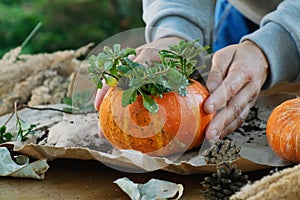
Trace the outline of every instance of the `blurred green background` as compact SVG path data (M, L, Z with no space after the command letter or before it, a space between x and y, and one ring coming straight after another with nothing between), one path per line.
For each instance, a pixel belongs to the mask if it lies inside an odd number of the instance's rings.
M97 44L113 35L132 28L139 28L144 26L142 19L142 7L141 0L48 0L0 0L0 59L5 52L22 44L26 38L39 22L43 23L40 28L29 42L23 49L22 53L32 53L51 52L59 50L72 49L78 48L90 42Z

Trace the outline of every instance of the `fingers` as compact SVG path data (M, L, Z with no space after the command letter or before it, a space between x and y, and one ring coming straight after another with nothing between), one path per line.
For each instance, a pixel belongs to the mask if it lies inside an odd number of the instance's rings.
M228 102L227 106L218 113L210 123L206 131L206 136L208 139L212 139L216 137L224 137L229 134L241 125L247 116L251 107L253 106L258 96L258 93L254 82L250 82L233 98Z
M207 80L207 87L210 92L215 95L207 99L204 106L204 111L207 113L212 113L221 108L229 100L230 96L233 96L242 86L238 79L234 82L227 78L227 83L222 81L227 75L228 71L232 64L235 56L236 50L234 46L229 46L220 51L216 52L213 58L212 63L212 67ZM240 78L239 74L234 74L239 76ZM238 69L236 72L239 73ZM216 88L217 90L215 94ZM219 86L222 85L222 87Z
M208 113L212 113L220 109L226 105L229 100L237 94L240 90L242 88L251 80L251 74L250 76L247 70L238 70L233 64L232 68L233 68L230 73L221 84L210 96L205 103L204 110L204 111Z
M266 79L268 72L268 62L261 49L250 42L244 42L240 44L230 46L215 53L212 61L213 65L207 81L207 86L211 94L204 104L204 112L211 113L218 111L214 118L210 123L206 130L206 136L209 140L215 137L224 137L233 131L241 125L248 114L251 107L254 105L260 91L261 87Z
M101 126L99 120L98 122L98 136L101 138L105 138L105 137L101 129Z
M136 55L132 55L132 54L128 56L129 59L133 61L135 61L136 58L140 53L146 45L143 45L135 49L136 53Z
M240 115L236 118L227 126L221 131L220 138L224 138L225 137L231 133L243 124L249 113L251 108L252 107L248 104Z
M212 60L212 67L209 75L207 81L207 86L210 92L214 92L214 91L222 82L224 78L227 74L227 72L230 66L233 61L236 50L234 46L230 46L225 48L221 51L216 52Z
M160 59L158 55L158 51L161 50L157 48L145 47L143 48L139 51L138 50L137 55L134 59L134 61L142 64L146 62L152 63L150 62L152 61L160 61Z
M129 55L128 58L133 61L135 60L136 56L134 55Z
M96 98L95 96L94 106L97 111L98 111L101 103L103 99L109 88L110 87L105 84L104 83L102 89L97 89Z
M137 55L133 60L136 62L143 63L147 62L151 63L151 61L160 61L159 54L158 56L158 51L163 49L167 49L169 45L173 44L177 44L180 39L181 38L175 37L168 37L164 38L158 39L152 42L141 46L136 49Z
M103 99L109 88L110 87L105 84L104 84L102 88L103 89L97 89L96 97L95 98L94 105L96 110L99 111L100 105ZM101 138L105 138L105 137L101 129L100 120L98 120L98 136Z

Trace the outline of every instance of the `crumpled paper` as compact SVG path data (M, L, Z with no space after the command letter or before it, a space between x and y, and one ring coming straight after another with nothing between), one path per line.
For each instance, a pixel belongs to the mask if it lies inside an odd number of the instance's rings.
M161 200L168 199L172 198L172 199L176 198L176 200L177 200L182 197L184 189L183 185L181 184L177 184L167 181L162 180L154 179L149 180L147 183L143 184L138 184L133 182L127 178L125 177L126 178L121 178L114 181L125 193L127 193L129 197L133 200Z
M96 160L114 169L130 172L143 172L159 170L159 169L179 174L202 174L216 172L216 165L205 163L203 156L199 153L199 149L189 151L178 157L152 157L137 151L131 150L118 150L114 148L104 139L98 137L98 120L96 112L84 115L72 115L54 111L36 110L24 109L18 112L18 115L30 123L38 124L38 127L48 127L47 133L42 132L29 139L24 143L16 142L11 143L14 151L38 160L46 158L49 161L60 158L87 160ZM251 135L234 134L230 137L237 142L241 147L240 158L232 162L240 169L245 172L263 169L278 166L285 166L291 164L284 161L276 155L267 144L266 136L255 132ZM267 109L263 109L258 111L263 119L271 111ZM15 123L14 118L7 124L7 127L13 127ZM50 105L49 107L62 109L64 105ZM6 121L9 116L0 117L0 124Z
M47 171L49 167L47 163L46 159L39 160L31 163L29 163L29 159L27 156L21 155L17 156L16 158L16 162L13 160L8 149L5 147L0 147L0 176L7 176L25 178L32 178L41 180L44 179L44 175L46 171Z

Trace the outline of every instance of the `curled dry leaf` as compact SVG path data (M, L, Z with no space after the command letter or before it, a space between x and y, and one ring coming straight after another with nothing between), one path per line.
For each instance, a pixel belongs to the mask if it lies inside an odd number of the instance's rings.
M114 181L123 191L127 193L132 200L151 200L176 198L176 200L182 197L184 188L181 184L177 184L163 180L153 179L144 184L138 184L133 182L127 178L121 178Z
M12 159L9 150L5 147L0 147L0 176L9 176L23 178L29 178L40 179L40 180L44 179L44 175L46 171L47 171L49 167L45 159L40 160L30 163L28 163L28 159L25 158L27 157L21 156L23 157L18 157L17 160L18 164Z

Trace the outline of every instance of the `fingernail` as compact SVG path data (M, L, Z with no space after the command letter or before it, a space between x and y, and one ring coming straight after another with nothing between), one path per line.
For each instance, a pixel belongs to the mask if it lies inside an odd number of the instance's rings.
M207 83L208 90L211 92L213 92L217 87L217 83L215 82L211 82Z
M136 57L135 55L129 55L128 58L133 61Z
M212 131L211 129L209 136L210 134L209 139L210 137L210 141L212 141L219 138L219 134L218 136L217 131L218 130L214 129Z

